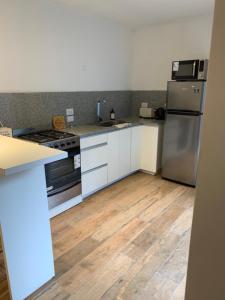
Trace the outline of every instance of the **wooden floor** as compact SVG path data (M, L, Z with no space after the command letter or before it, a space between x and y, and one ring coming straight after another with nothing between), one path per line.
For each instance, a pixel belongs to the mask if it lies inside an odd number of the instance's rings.
M70 299L79 300L111 300L115 299L122 300L142 299L147 300L183 300L186 276L188 252L192 219L194 196L194 189L176 184L144 173L137 173L93 195L80 205L53 219L51 223L52 229L56 271L56 277L44 287L33 295L29 299L47 300L51 299L62 300ZM7 287L4 273L0 266L0 299L8 299Z

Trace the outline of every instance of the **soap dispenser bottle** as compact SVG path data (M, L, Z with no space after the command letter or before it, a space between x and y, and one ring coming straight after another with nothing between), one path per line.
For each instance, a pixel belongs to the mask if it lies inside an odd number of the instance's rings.
M115 120L115 113L113 107L110 113L110 118L111 120Z

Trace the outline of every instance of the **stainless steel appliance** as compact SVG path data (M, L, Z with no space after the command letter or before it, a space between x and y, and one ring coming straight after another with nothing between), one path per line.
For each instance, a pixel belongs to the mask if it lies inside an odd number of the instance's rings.
M204 59L203 60L196 59L194 60L173 61L172 64L172 80L207 80L208 62L208 60Z
M200 132L204 105L205 83L204 81L177 82L171 81L168 84L166 118L164 130L162 164L162 177L179 182L194 186L196 185L197 170L200 144Z
M80 140L79 136L63 132L52 130L45 130L43 131L33 132L25 134L18 134L18 130L15 135L19 138L38 143L45 146L65 151L68 153L68 158L67 158L51 163L45 165L45 169L47 190L49 209L55 208L57 206L64 203L69 200L81 194L81 177L80 154Z

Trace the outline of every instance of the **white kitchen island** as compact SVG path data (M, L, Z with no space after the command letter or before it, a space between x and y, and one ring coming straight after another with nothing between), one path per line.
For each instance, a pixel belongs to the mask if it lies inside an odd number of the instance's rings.
M11 296L13 300L21 300L28 296L48 281L55 275L50 224L46 188L44 164L59 160L67 157L67 153L28 142L19 140L12 138L0 136L0 227L6 268Z

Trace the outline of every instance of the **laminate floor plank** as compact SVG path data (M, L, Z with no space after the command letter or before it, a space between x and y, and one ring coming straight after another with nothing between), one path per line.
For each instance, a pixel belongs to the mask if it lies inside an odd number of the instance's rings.
M54 253L55 259L56 276L50 282L30 296L28 300L120 300L183 300L184 296L191 226L195 193L195 189L161 179L160 177L138 172L110 186L87 198L84 202L51 220ZM0 252L0 300L9 300L9 295L3 261Z

